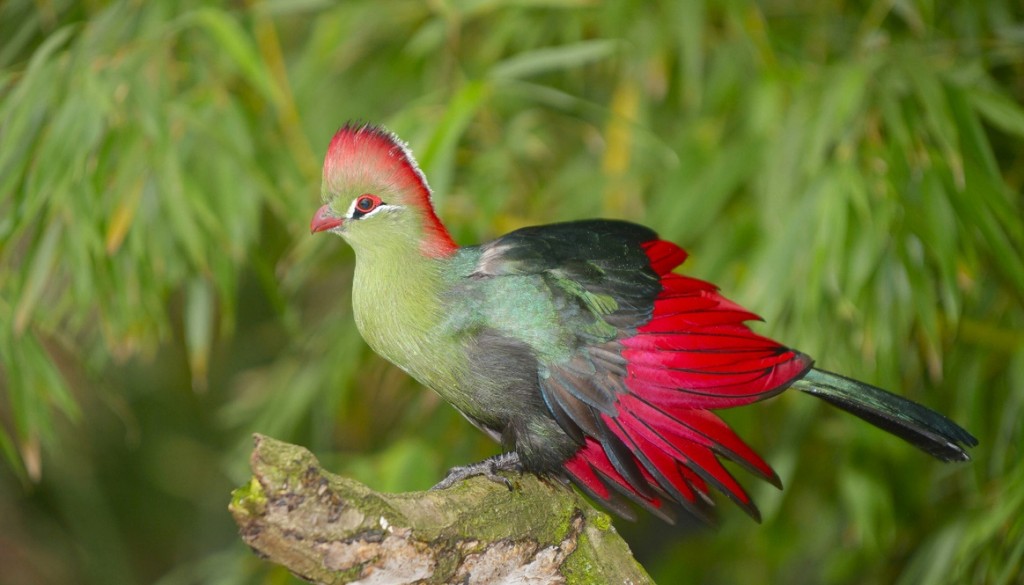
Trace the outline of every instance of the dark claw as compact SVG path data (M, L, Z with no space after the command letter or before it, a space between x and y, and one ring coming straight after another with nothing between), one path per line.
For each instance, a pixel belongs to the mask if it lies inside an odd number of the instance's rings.
M446 489L464 480L474 476L481 475L493 482L503 484L512 492L513 486L511 480L499 474L500 471L511 471L522 472L522 466L517 453L512 452L501 454L470 465L453 467L444 479L430 489L435 490Z

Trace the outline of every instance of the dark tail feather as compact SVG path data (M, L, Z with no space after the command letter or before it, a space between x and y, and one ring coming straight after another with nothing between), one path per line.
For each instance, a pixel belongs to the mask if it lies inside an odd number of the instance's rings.
M876 426L905 440L942 461L966 461L971 459L965 448L978 445L977 439L965 430L944 416L921 405L876 387L836 374L814 368L810 370L803 378L794 383L793 387L818 397Z

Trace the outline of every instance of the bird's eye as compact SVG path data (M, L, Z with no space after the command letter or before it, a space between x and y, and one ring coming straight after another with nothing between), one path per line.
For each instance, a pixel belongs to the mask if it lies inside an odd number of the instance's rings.
M375 209L382 204L381 199L375 195L369 194L363 194L356 199L354 206L354 217L359 217L366 214Z

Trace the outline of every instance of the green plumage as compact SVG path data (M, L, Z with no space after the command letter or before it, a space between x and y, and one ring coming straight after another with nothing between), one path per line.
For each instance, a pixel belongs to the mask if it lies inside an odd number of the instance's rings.
M609 320L646 318L647 313L620 309L619 302L654 294L658 282L638 244L653 233L631 223L581 222L521 230L484 245L462 248L448 257L430 258L417 253L416 243L393 233L382 246L366 249L356 244L357 266L353 288L353 306L358 328L370 346L455 406L473 422L539 468L553 467L579 447L579 438L567 435L544 402L539 383L549 379L554 387L587 388L580 384L566 384L560 376L579 376L578 368L584 363L591 374L597 370L586 351L591 345L613 340L620 332ZM601 402L609 410L614 396L584 396L589 403ZM576 239L585 245L567 245L566 239Z

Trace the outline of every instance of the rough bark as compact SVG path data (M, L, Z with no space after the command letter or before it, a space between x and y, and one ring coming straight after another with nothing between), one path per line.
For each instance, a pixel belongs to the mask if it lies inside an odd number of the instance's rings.
M448 490L394 494L379 493L358 482L326 472L312 454L305 449L256 434L251 463L254 476L249 484L234 491L230 508L244 541L262 556L285 567L303 579L317 583L403 584L410 583L506 584L653 583L613 527L608 516L595 509L568 487L527 474L512 477L514 490L479 477L468 480Z

